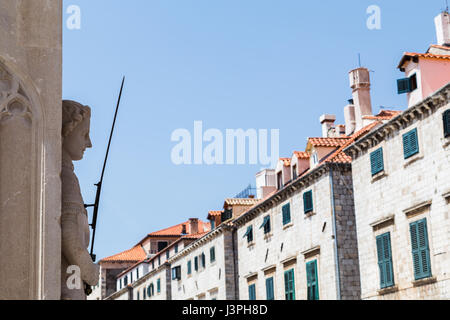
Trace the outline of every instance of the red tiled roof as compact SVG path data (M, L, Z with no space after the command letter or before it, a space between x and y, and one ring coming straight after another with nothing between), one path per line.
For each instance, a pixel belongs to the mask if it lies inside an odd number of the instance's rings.
M375 121L360 130L352 135L348 141L338 149L325 160L325 163L333 162L334 163L350 163L352 162L352 158L343 152L344 149L355 141L362 136L368 133L374 128L378 125L383 123L380 121Z
M103 259L99 262L138 262L144 260L147 256L144 250L141 245L136 245L136 246L130 249L114 255Z
M328 138L321 137L317 138L309 138L308 140L308 144L310 144L315 147L339 147L346 143L350 138L348 137L340 137Z
M230 199L225 199L224 207L226 205L253 205L258 203L262 200L261 199L249 198L228 198Z
M414 58L416 57L421 58L440 59L450 60L450 55L440 55L428 53L421 53L405 52L398 66L398 68L402 68L403 65L408 58Z
M165 236L181 236L182 234L183 229L183 225L186 225L186 230L189 231L188 229L189 221L183 223L181 223L177 225L167 228L148 234L148 236L156 236L160 237ZM208 223L198 220L198 226L199 230L204 230L205 227L208 227Z
M307 152L294 151L293 154L299 159L308 159L310 158L310 154Z
M363 119L376 120L389 120L398 115L402 112L401 111L389 110L382 110L378 115L372 116L364 116Z
M222 216L220 215L224 212L222 211L209 211L208 214L208 219L211 219L213 217Z

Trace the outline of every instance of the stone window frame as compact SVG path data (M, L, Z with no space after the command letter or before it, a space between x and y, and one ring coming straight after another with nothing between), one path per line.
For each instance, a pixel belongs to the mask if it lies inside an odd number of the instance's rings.
M246 288L247 288L246 292L247 300L251 301L250 300L249 293L249 288L251 285L255 285L255 300L258 300L258 284L257 286L258 280L258 275L257 271L246 276L246 284L247 284Z
M396 292L398 291L398 274L396 271L400 269L397 266L397 261L400 261L395 257L399 256L397 252L401 252L400 248L397 247L397 243L395 240L396 231L397 231L395 224L395 214L385 216L370 224L372 228L371 253L374 258L373 260L375 264L377 272L376 271L377 276L376 291L380 296ZM378 264L377 237L387 233L391 234L390 235L391 254L392 260L392 274L394 281L394 285L390 287L384 288L380 288L380 272Z
M406 227L407 241L409 253L408 266L409 264L408 270L409 269L407 282L408 281L412 283L413 287L417 287L428 284L433 283L437 281L437 277L433 274L433 270L436 270L436 263L433 252L435 252L433 238L432 234L433 232L432 228L431 211L432 201L425 201L419 204L403 210L406 217ZM412 246L411 239L410 224L421 220L426 218L427 224L427 231L429 250L429 256L431 271L431 277L426 278L418 280L415 279L413 256L412 255Z

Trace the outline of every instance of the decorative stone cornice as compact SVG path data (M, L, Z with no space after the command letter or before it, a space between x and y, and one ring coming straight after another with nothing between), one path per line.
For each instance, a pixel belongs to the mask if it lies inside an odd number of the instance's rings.
M381 126L344 149L344 152L354 160L358 158L364 151L377 145L382 141L386 139L386 137L403 129L409 126L417 119L423 119L431 115L438 109L447 105L450 101L450 83L449 83L421 102L411 107Z

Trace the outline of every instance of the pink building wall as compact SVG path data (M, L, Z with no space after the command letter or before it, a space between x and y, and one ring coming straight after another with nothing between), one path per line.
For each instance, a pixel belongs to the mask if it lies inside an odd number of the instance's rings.
M423 58L419 60L421 74L422 88L422 92L423 98L425 98L432 94L450 82L450 60L438 59L431 59Z

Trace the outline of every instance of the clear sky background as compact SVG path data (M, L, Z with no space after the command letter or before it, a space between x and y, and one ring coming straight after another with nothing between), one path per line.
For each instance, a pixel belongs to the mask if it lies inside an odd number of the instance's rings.
M207 211L222 209L224 198L234 196L255 180L255 173L261 169L260 165L175 166L171 160L171 151L176 143L170 141L172 132L180 127L193 132L194 120L202 120L204 128L231 129L280 129L280 156L290 157L293 150L305 150L307 137L322 135L319 118L323 113L336 114L338 123L343 123L343 108L351 97L347 72L358 67L358 52L363 65L371 70L373 112L379 112L381 106L398 110L405 110L406 98L396 94L396 80L403 76L396 68L404 51L425 52L429 45L436 42L434 18L445 6L445 0L369 0L322 1L276 0L131 0L64 0L64 8L77 4L81 10L81 30L64 29L63 97L92 106L91 137L94 147L86 152L84 160L75 165L86 204L95 199L95 184L99 178L122 76L127 77L104 182L95 247L98 257L102 258L130 248L148 233L197 217L206 220ZM368 30L366 10L371 4L381 7L381 30ZM64 25L70 14L64 13Z

